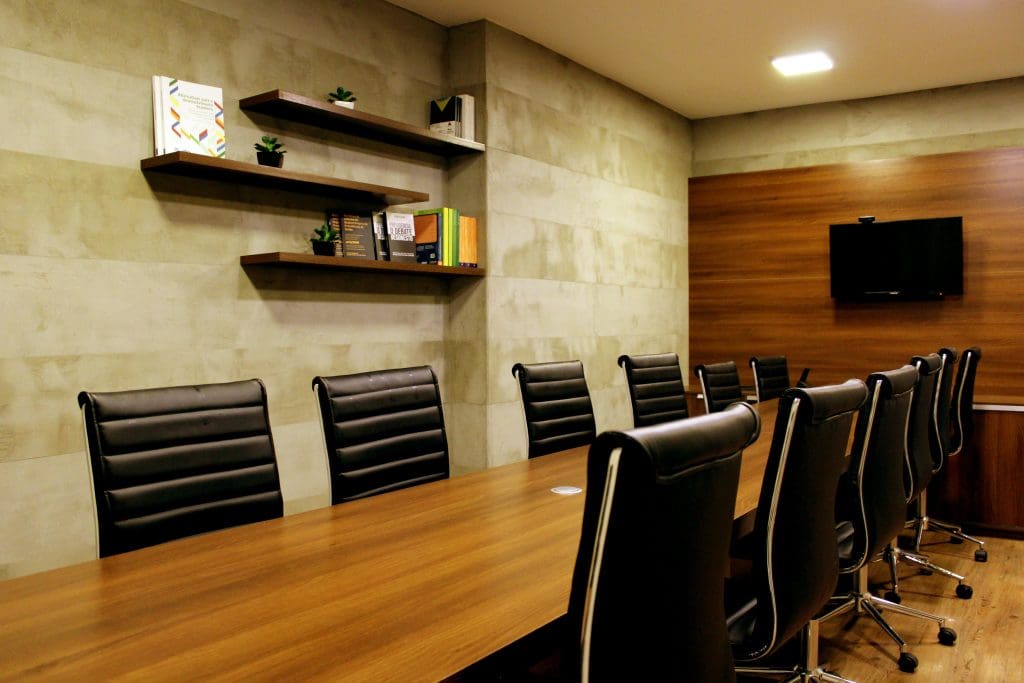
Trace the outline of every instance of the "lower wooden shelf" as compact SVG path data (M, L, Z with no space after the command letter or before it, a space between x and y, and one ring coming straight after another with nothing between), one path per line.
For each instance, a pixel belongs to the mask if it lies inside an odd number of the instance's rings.
M486 273L484 268L440 266L416 263L396 262L283 252L272 252L260 254L244 255L239 258L242 266L305 268L321 268L342 270L383 272L451 278L456 277L484 277Z

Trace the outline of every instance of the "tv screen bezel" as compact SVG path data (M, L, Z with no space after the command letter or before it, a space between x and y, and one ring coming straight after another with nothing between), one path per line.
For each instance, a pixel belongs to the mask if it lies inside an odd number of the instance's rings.
M941 300L947 296L962 296L964 271L963 228L962 215L932 218L891 220L878 222L871 220L854 223L836 223L829 226L830 295L838 302L863 301ZM895 254L900 254L901 273L894 273L889 281L877 276L886 274L880 263ZM850 237L856 240L857 249L840 261L836 242L843 238L849 250ZM915 282L915 287L902 284L901 279Z

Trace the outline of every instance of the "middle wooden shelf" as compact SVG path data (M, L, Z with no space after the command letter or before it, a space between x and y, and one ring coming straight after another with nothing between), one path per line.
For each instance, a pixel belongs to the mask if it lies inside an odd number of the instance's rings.
M430 201L428 193L323 176L272 167L179 151L144 159L140 163L142 171L184 176L302 193L337 199L363 202L383 206Z

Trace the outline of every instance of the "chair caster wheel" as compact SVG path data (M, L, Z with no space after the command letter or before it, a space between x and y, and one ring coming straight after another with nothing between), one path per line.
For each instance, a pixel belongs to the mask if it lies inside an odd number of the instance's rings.
M893 591L887 591L883 597L887 600L896 604L900 604L902 599L900 595Z
M952 544L957 544L955 545L963 544L964 540L963 539L956 536L951 536L949 542Z
M911 653L905 652L900 654L898 661L899 669L904 672L913 673L916 669L918 665L918 659Z
M972 587L966 584L958 584L956 588L956 594L958 598L965 599L969 599L973 596L973 591Z
M939 642L944 645L950 646L954 644L957 638L957 633L951 628L943 626L939 628L938 636Z
M982 548L975 551L974 558L976 562L987 562L988 556L987 549Z

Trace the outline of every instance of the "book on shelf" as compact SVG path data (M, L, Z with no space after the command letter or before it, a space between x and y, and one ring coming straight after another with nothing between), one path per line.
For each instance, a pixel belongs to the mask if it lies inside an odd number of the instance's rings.
M430 101L429 128L432 132L468 139L475 140L475 101L472 95L460 94L454 96Z
M460 215L459 220L459 238L458 265L464 267L478 267L478 243L477 220L475 217Z
M415 232L416 258L417 262L427 264L439 264L443 253L443 209L434 209L418 210L413 213Z
M462 215L458 209L447 207L436 208L416 211L414 215L417 260L421 263L427 263L453 267L463 265L476 268L478 257L478 247L477 218Z
M386 261L390 260L390 252L387 228L386 225L385 213L381 211L376 211L371 214L373 224L373 228L376 250L377 260L381 260Z
M164 76L152 76L154 116L154 148L157 155L178 151L183 151L222 158L226 157L226 132L224 120L223 96L221 88L181 80Z
M392 212L386 211L384 215L389 252L389 260L396 262L417 262L417 254L416 231L413 213Z
M376 246L371 217L367 214L354 214L344 213L341 218L341 238L343 246L343 255L348 258L376 259Z

